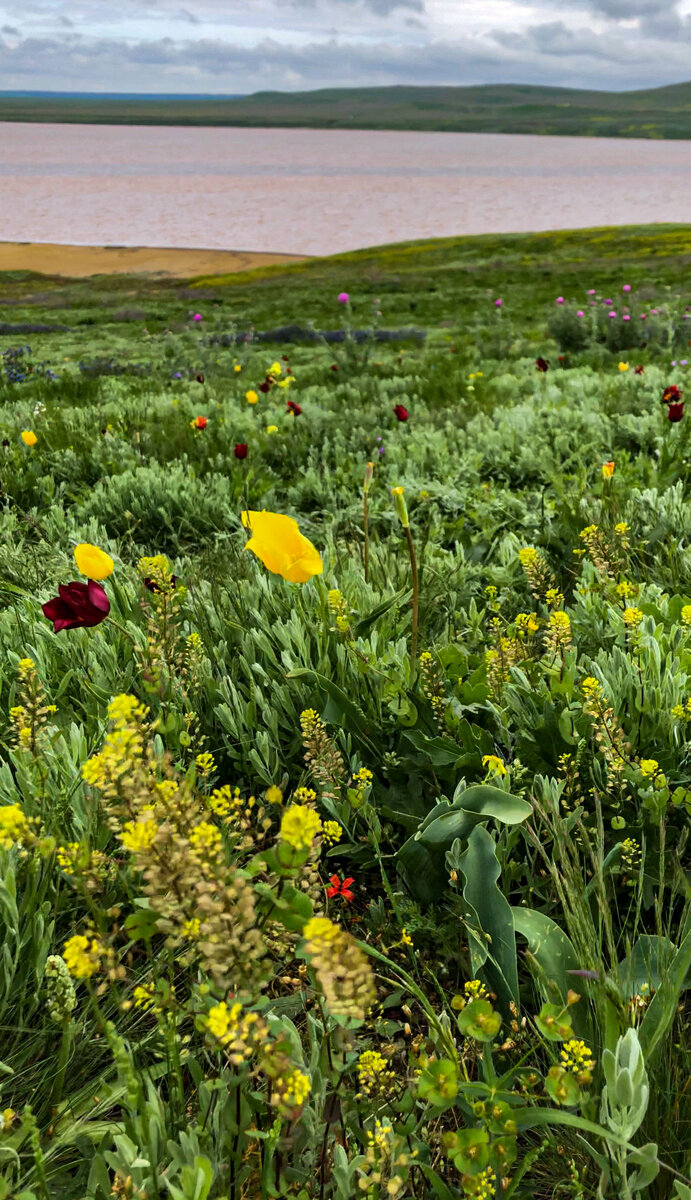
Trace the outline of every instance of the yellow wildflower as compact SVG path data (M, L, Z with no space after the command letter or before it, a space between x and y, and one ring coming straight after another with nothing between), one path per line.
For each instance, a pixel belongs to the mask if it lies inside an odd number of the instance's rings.
M21 432L21 437L25 445L32 447L36 444L38 439L36 434L30 430L26 430Z
M239 373L242 369L242 365L237 363L235 364L234 365L234 371L235 373Z
M342 828L338 822L334 820L326 820L323 825L323 835L325 843L332 846L338 843L341 839L343 832Z
M657 760L651 759L650 760L642 759L639 764L642 775L646 778L650 778L658 772L659 768L659 764Z
M4 1132L9 1129L16 1117L16 1114L14 1110L10 1108L5 1108L0 1114L0 1131Z
M592 1052L583 1041L576 1039L571 1039L564 1044L560 1053L561 1065L569 1072L577 1077L580 1083L587 1083L591 1081L595 1062L591 1056Z
M14 804L0 807L0 848L9 849L15 844L22 844L30 831L28 820L18 804Z
M248 403L252 405L257 404L259 397L257 392L251 389L245 393L245 398Z
M628 607L624 610L623 619L626 625L632 627L637 627L641 622L643 618L643 614L640 609L632 607Z
M278 432L278 427L272 424L267 426L266 432L270 435Z
M681 610L681 620L684 625L691 625L691 604L683 606Z
M269 804L276 805L283 803L283 792L277 785L272 785L266 790L265 797Z
M149 849L155 840L158 832L158 825L151 815L151 809L148 805L142 812L139 820L126 822L120 837L123 847L132 853L140 853Z
M62 956L69 971L73 978L80 979L90 978L99 969L100 961L104 953L104 946L94 936L90 939L84 935L76 935L65 942Z
M112 574L114 567L113 559L106 553L97 547L87 543L80 543L75 547L74 556L78 570L88 578L97 581L103 580Z
M620 361L618 365L618 370L621 372L626 372L629 368L629 364L625 362Z
M199 773L202 777L206 777L214 770L215 762L213 754L209 752L205 752L197 755L195 759L195 765Z
M252 550L268 570L281 576L289 582L303 583L324 570L320 554L308 539L300 532L297 522L287 515L263 511L246 511L241 514L242 523L251 535L244 548Z
M486 769L488 773L502 777L507 776L507 769L503 761L500 757L493 755L485 755L482 759L482 764Z
M320 818L314 810L304 805L292 804L285 811L282 818L280 830L280 839L297 851L303 851L311 848L314 838L322 831L322 823Z

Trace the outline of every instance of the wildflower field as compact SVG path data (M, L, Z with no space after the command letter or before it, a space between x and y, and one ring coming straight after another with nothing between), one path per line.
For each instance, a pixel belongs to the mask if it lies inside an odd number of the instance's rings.
M420 243L183 284L143 277L68 281L16 273L0 277L0 640L2 647L0 802L0 1200L108 1199L458 1200L691 1198L689 1047L686 991L691 965L688 832L691 809L691 507L687 493L691 373L691 227L658 227Z

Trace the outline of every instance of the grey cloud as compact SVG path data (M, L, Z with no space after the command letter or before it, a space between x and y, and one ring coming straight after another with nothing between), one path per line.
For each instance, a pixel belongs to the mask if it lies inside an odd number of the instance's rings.
M589 6L592 11L614 19L626 19L649 16L674 12L678 7L678 0L590 0Z
M61 26L70 29L74 28L74 24L68 17L64 15L60 15L58 19Z
M490 36L423 42L418 37L403 45L391 39L352 44L347 38L314 40L305 46L270 37L248 46L210 37L181 42L169 38L131 43L121 39L82 39L79 45L69 38L28 38L13 47L0 42L0 74L6 88L40 87L59 90L206 91L217 93L283 89L296 90L333 86L412 84L463 85L478 83L541 83L569 86L639 88L688 78L688 46L680 42L645 42L628 28L616 38L601 37L587 29L571 30L562 22L538 24L520 34L495 33ZM664 78L660 77L660 62L664 62Z
M191 12L184 8L179 10L179 16L183 19L190 23L194 25L201 25L203 22Z
M21 37L21 31L17 28L13 26L9 25L3 25L0 29L0 33L6 36Z

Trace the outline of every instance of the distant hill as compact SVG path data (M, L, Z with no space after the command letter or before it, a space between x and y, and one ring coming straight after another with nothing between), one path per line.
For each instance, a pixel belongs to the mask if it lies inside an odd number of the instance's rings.
M626 92L610 92L524 85L487 85L467 87L405 87L324 89L299 93L261 92L245 97L126 96L0 93L0 121L22 121L121 124L282 127L415 130L618 137L691 139L691 81L659 88Z

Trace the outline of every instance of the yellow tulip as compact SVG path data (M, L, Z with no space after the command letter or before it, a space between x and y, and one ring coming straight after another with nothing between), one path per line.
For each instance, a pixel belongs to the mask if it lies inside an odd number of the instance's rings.
M26 430L21 433L21 437L26 446L32 447L36 444L38 439L36 434L32 431Z
M266 430L267 434L273 434L278 432L278 427L275 425L268 425Z
M114 568L114 563L111 557L97 547L87 543L82 543L77 545L74 551L74 556L78 570L89 579L100 581L110 576Z
M303 583L324 570L320 555L310 541L301 534L297 522L287 515L249 510L241 514L242 524L252 534L244 548L252 550L268 570L281 576L289 582Z
M620 361L618 365L619 372L626 372L629 368L629 364L625 362Z
M245 395L247 402L253 405L257 403L259 398L257 392L253 390L248 390Z
M603 479L607 480L612 478L614 472L615 466L614 461L609 461L602 464L602 473Z

